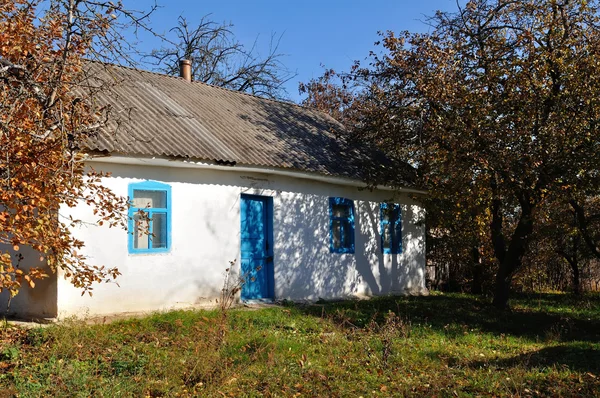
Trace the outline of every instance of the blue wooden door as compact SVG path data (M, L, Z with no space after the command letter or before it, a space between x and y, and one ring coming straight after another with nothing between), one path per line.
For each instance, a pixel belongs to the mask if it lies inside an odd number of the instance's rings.
M242 195L240 212L241 224L241 272L246 281L242 288L241 295L242 300L263 299L273 298L273 284L274 280L273 265L272 220L272 198L250 195Z

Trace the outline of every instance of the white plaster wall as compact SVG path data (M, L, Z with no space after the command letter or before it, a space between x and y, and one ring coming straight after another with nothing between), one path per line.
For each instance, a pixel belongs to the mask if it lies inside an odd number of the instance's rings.
M285 190L274 195L275 293L278 298L301 299L336 298L357 295L377 295L393 293L424 294L424 268L425 261L424 230L420 222L423 215L421 208L404 197L395 199L402 204L403 253L398 255L382 254L379 219L379 203L392 199L390 192L368 192L350 188L336 187L319 184L309 184L305 186L289 181L299 190L295 193L292 186L286 186L288 182L279 181ZM353 199L356 213L355 224L355 254L329 253L329 196L339 196Z
M93 297L83 296L62 277L58 278L58 315L94 315L121 312L139 312L204 304L218 296L222 287L224 272L230 260L239 259L240 195L244 193L273 196L275 294L277 299L309 299L343 297L352 295L425 292L425 262L424 229L418 222L423 215L421 208L405 196L393 198L390 191L371 191L273 175L241 173L234 168L230 171L221 171L165 167L110 164L92 164L93 168L113 173L111 177L104 180L104 184L118 194L127 196L129 183L150 180L171 184L172 190L171 252L160 254L129 254L127 250L127 233L122 230L94 225L91 210L83 204L73 209L63 208L60 213L85 221L74 233L87 244L84 250L90 264L118 267L122 275L117 279L118 285L111 283L94 286ZM329 253L329 226L328 199L332 195L355 200L356 218L356 254ZM381 255L379 231L379 202L391 199L403 204L403 253L399 255Z

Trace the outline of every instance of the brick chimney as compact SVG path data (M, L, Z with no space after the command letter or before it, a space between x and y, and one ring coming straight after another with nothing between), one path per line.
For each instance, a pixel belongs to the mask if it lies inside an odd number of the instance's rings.
M190 82L192 81L191 64L191 60L185 59L181 59L179 63L180 69L180 77L181 77L187 81Z

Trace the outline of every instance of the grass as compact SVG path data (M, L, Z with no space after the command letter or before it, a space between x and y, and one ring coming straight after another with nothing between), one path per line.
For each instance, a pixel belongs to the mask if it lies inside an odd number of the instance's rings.
M578 299L568 295L536 295L515 297L512 312L498 313L481 297L455 294L438 294L428 297L387 297L364 301L349 301L303 306L285 302L283 306L256 310L233 309L223 319L218 311L175 311L101 325L88 325L76 320L48 327L25 330L6 326L0 330L0 396L237 396L278 396L287 397L340 396L600 396L600 295Z

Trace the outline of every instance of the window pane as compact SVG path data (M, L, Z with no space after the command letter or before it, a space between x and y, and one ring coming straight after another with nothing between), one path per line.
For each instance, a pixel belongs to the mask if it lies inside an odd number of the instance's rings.
M393 238L394 251L399 255L402 251L402 228L400 220L400 218L396 218L397 223L395 224L394 233L394 240Z
M333 248L338 249L342 247L342 237L341 228L342 222L338 220L333 220L332 223L332 232Z
M166 208L166 198L167 194L166 191L140 190L133 190L133 206L137 208Z
M148 220L143 217L139 214L135 214L133 218L134 225L133 238L133 247L136 249L148 249L148 230L149 226L148 224Z
M345 218L349 218L350 216L350 206L341 204L333 204L332 207L332 213L333 217Z
M167 248L167 218L165 213L154 213L152 217L152 223L153 235L150 237L152 245L152 248Z
M383 247L385 249L390 249L391 247L391 239L390 228L389 224L385 224L383 230L383 237L382 235Z
M398 223L400 221L401 217L401 211L399 206L397 206L394 208L393 215L393 219L394 223Z
M343 231L342 229L343 238L342 247L347 248L351 248L353 240L353 232L354 232L350 222L348 221L343 221Z
M397 254L401 253L401 208L399 204L383 203L381 205L381 234L382 250L387 253Z
M389 208L383 208L382 213L382 221L385 222L389 222L390 220L390 212Z

